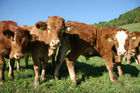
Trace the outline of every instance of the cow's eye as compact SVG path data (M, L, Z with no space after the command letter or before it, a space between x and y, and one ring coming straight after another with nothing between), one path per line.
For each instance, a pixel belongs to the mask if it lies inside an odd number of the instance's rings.
M47 28L48 32L50 32L50 27Z

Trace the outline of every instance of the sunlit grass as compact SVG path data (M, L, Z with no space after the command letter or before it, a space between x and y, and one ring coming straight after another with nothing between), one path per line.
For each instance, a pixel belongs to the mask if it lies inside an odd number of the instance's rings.
M25 64L23 59L21 62L21 70L20 72L14 71L15 73L15 77L14 79L10 79L7 77L8 71L8 67L5 72L6 79L3 85L1 86L0 87L0 93L46 93L139 93L140 91L140 75L139 73L140 69L140 65L136 65L135 62L131 62L133 63L129 65L126 64L126 62L123 62L123 65L124 77L119 77L118 79L119 83L117 84L115 84L110 81L108 72L105 66L104 60L102 58L98 57L94 57L87 60L83 57L81 56L77 61L75 65L76 74L77 76L78 85L73 84L70 80L65 62L64 63L62 66L61 71L61 80L57 81L54 80L53 73L53 65L50 61L47 67L46 78L46 82L40 81L40 84L35 90L34 85L34 77L33 64L31 58L29 63L30 69L25 69ZM114 72L117 72L117 70L115 67Z

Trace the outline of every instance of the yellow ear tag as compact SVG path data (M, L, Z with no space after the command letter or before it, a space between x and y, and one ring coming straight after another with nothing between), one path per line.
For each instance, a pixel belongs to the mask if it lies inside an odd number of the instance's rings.
M67 32L71 31L70 30L70 27L67 27Z
M39 32L43 32L42 31L40 27Z
M7 33L6 36L8 39L10 37Z
M133 36L131 39L135 40L136 38L136 36Z
M110 38L108 38L108 41L111 42L113 40Z

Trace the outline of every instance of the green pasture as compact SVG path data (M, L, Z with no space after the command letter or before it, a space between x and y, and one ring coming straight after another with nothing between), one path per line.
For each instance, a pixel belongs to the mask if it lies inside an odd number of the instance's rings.
M140 31L140 21L139 23L135 23L127 25L121 26L119 27L127 29L131 32L136 31Z

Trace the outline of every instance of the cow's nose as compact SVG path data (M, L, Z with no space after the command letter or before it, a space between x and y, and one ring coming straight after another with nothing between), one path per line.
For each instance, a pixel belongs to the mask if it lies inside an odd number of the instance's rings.
M119 51L119 55L122 56L120 55L125 55L126 51L127 50L122 50L124 51Z
M60 45L60 40L52 40L50 44L50 46L55 47Z
M20 54L16 53L14 57L15 57L15 59L23 58L23 54Z

